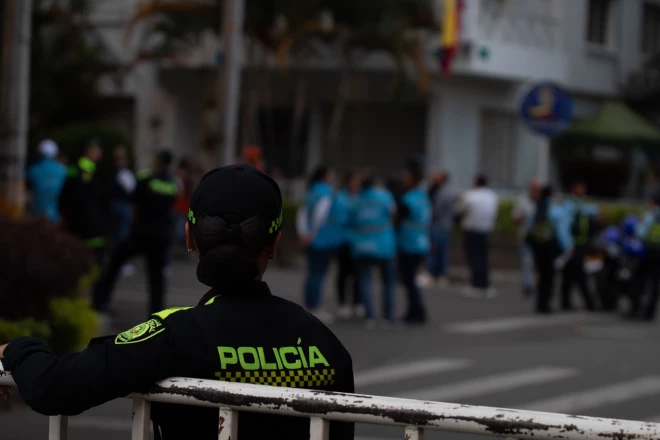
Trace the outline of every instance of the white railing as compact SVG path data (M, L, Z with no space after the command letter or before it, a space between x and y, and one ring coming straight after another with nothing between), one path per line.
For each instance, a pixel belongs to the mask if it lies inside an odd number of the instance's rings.
M425 429L524 440L554 439L571 440L660 440L660 424L484 407L373 396L275 387L186 378L171 378L158 383L146 394L132 394L133 408L132 440L149 440L150 426L150 402L157 402L219 408L219 440L237 439L238 411L266 413L310 418L310 440L329 440L329 421L340 421L404 427L406 440L420 440ZM67 417L55 416L50 419L49 440L65 440L67 435ZM0 385L15 386L10 374L0 372Z

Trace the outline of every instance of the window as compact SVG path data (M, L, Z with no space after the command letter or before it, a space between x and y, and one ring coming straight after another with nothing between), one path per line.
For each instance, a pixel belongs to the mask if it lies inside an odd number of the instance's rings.
M612 0L589 0L588 7L587 40L590 43L604 46L608 46L610 42L611 36L609 35L611 18Z
M642 38L642 52L648 54L654 53L660 50L660 5L645 3L643 11Z
M511 114L492 110L484 110L481 114L480 171L487 175L495 188L512 189L515 185L515 175L517 155L517 131L518 125L516 116Z

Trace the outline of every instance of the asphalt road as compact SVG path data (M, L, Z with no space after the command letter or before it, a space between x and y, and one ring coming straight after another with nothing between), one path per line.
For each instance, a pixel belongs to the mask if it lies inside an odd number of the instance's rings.
M368 330L356 322L339 322L331 326L353 355L356 392L371 394L491 406L660 422L660 327L656 324L631 323L610 315L577 313L536 316L531 313L532 303L522 298L518 286L510 281L497 284L499 296L491 300L466 299L459 295L460 285L444 289L428 289L425 293L431 319L428 325L418 328ZM102 440L130 438L131 403L126 400L117 400L70 419L70 438ZM146 286L139 270L136 276L123 279L116 290L115 305L118 315L114 325L119 332L143 321L146 314ZM15 407L9 412L0 412L0 440L34 440L47 438L48 420L25 408ZM205 291L197 282L192 264L177 263L170 283L168 306L193 305ZM274 293L297 302L301 297L302 271L274 269L265 276ZM365 440L403 438L403 429L358 425L357 436ZM428 432L426 439L462 439L468 436ZM334 308L333 281L329 280L326 291L328 307ZM399 291L399 305L403 306L403 293Z

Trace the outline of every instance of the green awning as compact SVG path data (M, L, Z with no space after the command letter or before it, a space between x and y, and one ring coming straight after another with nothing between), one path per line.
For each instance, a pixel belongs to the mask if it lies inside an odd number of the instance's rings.
M555 140L560 144L594 144L628 146L660 146L660 130L655 126L634 112L621 102L614 101L604 103L594 116L575 122Z

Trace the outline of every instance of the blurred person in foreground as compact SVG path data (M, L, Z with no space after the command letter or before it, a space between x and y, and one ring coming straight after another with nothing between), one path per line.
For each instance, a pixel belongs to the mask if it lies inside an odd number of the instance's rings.
M355 202L355 208L350 220L352 253L356 261L361 292L368 328L374 328L376 324L373 297L372 267L375 266L379 269L382 282L383 294L383 316L386 325L396 324L395 311L396 251L396 239L393 218L396 212L396 201L390 192L384 188L376 186L375 178L369 176L362 181L362 188Z
M315 169L310 179L304 206L298 214L297 223L297 229L302 245L306 248L307 264L307 274L304 286L304 299L306 308L319 319L327 323L333 319L327 311L323 309L323 283L330 265L340 246L343 239L342 217L346 217L346 207L337 202L332 184L335 175L327 166L320 166Z
M45 343L33 338L20 338L0 347L0 359L12 373L22 397L35 411L45 415L76 415L88 409L133 392L147 392L155 382L171 377L187 377L230 382L255 383L265 386L284 386L350 393L354 392L351 356L331 331L301 307L272 294L262 278L277 251L282 223L282 198L278 187L272 179L252 167L235 165L213 170L205 176L193 195L189 220L186 226L187 247L198 255L197 279L208 288L195 307L177 307L153 314L148 321L118 335L94 339L83 352L57 358ZM218 439L218 409L159 403L153 402L151 408L154 438L165 440L194 439L205 440ZM309 438L310 419L246 412L239 412L238 438L245 440L277 439L300 440ZM355 424L331 421L329 425L329 440L352 440Z
M137 186L131 197L134 208L134 218L131 233L118 248L114 250L108 265L94 288L93 297L93 308L101 313L108 313L113 290L121 268L135 255L142 254L146 257L150 295L150 314L163 309L165 291L164 270L172 235L173 219L172 209L178 190L173 178L169 172L172 156L169 151L161 151L154 156L153 169L139 171Z
M535 312L541 314L552 314L551 304L556 266L556 261L559 256L570 251L570 232L562 217L562 208L552 201L553 192L550 185L539 189L532 215L526 216L524 221L525 243L532 253L537 274L537 295Z
M430 229L432 209L428 196L428 192L421 188L421 182L423 177L421 167L409 166L402 174L402 186L405 191L399 202L397 211L398 231L397 241L398 245L398 260L401 279L407 291L408 305L404 321L410 324L423 324L427 318L426 310L420 290L416 280L418 271L430 249Z
M526 240L526 236L530 222L534 217L535 210L542 190L542 185L539 179L535 178L529 181L527 191L519 196L513 209L512 216L514 223L518 225L518 237L520 242L521 272L523 294L527 297L531 296L534 289L534 256L531 248Z
M59 221L60 217L58 206L58 201L67 176L67 171L66 167L57 161L59 150L58 146L54 141L47 139L40 143L38 149L40 160L29 167L26 172L26 180L28 188L32 195L32 214L36 217L42 217L49 221L54 222Z
M101 189L97 174L97 165L101 160L103 153L99 142L93 141L86 146L81 157L68 168L67 178L59 198L59 204L64 226L72 233L82 239L95 256L97 264L101 267L106 248L105 231L105 221L102 214L101 201Z
M419 277L419 284L424 287L434 282L439 288L446 288L448 284L447 272L450 261L450 253L451 237L454 221L455 204L457 198L455 193L449 186L449 174L445 172L436 172L432 179L432 186L429 191L429 195L432 206L431 245L431 249L428 258L427 267L428 273L422 273Z
M638 273L638 287L632 292L631 299L631 308L629 314L629 318L640 318L651 322L655 319L660 291L660 193L656 193L651 199L649 209L645 214L637 229L637 236L644 241L646 249L641 261ZM646 304L642 304L645 299L645 293L649 284L651 288L651 293Z
M571 232L571 246L572 252L563 268L563 276L561 289L562 295L561 303L563 311L570 311L574 309L571 297L573 286L577 284L581 294L585 308L589 310L595 310L595 304L587 280L585 265L587 256L592 239L597 234L598 207L585 201L587 190L585 183L578 181L572 184L570 197L562 203L563 217Z
M498 293L490 286L489 237L495 226L498 210L498 198L495 192L488 187L488 178L484 175L478 175L474 181L474 187L465 193L458 204L457 213L462 219L465 250L470 271L470 286L463 291L464 295L470 297L478 297L493 298Z
M360 188L360 177L355 171L350 171L345 174L343 188L336 194L335 201L340 212L340 222L342 238L338 254L338 270L336 283L337 287L338 311L338 318L347 319L353 317L364 318L364 309L362 305L356 262L351 251L351 231L349 227L350 217L353 213ZM349 282L351 290L350 299L348 294Z

